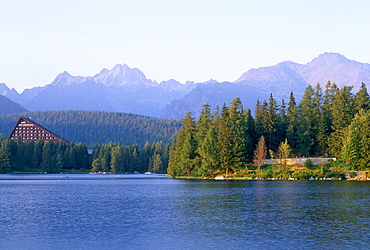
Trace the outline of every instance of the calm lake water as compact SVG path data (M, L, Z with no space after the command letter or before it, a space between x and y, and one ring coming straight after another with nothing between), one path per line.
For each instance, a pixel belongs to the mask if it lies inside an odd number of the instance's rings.
M155 175L48 175L0 175L0 249L349 249L370 249L370 244L370 182L334 181L197 181L175 180Z

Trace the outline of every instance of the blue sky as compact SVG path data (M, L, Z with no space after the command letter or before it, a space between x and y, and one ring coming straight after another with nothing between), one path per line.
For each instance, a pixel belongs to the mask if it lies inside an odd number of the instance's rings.
M91 76L97 73L103 68L111 69L114 65L126 63L129 67L137 67L149 78L158 82L173 78L183 83L187 80L201 82L213 79L220 81L234 81L249 69L272 65L287 60L305 64L323 52L338 52L350 59L362 62L370 62L370 34L369 30L370 18L370 1L353 0L349 1L309 0L243 0L131 0L2 0L0 11L0 81L19 91L35 86L42 86L51 82L60 72L67 71L73 75Z

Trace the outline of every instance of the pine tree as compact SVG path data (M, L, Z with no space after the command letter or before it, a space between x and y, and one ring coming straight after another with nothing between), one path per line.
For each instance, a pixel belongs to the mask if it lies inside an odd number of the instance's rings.
M328 134L328 130L323 110L323 106L324 102L322 90L320 84L317 84L315 89L315 93L313 99L313 117L314 135L315 133L314 140L314 144L312 149L312 153L316 155L321 155L327 148Z
M168 169L168 173L172 176L190 175L191 170L195 167L195 160L197 156L196 150L197 148L197 143L195 139L196 125L194 120L191 116L191 112L188 112L185 117L182 121L183 126L177 134L176 138L172 145L169 162Z
M267 143L269 149L276 150L278 141L277 136L277 125L278 121L277 110L277 105L275 100L274 99L272 94L270 94L269 102L268 104L267 113L264 120L263 125L266 143Z
M370 100L366 85L362 82L361 87L357 93L356 93L354 98L355 102L355 106L356 112L359 112L361 109L366 110L370 109Z
M304 95L298 107L299 112L297 130L297 138L296 136L297 150L298 152L304 155L309 155L312 151L313 146L315 142L315 134L314 127L315 129L314 118L314 106L313 102L314 90L310 84L305 90Z
M298 147L297 138L298 116L297 105L292 91L289 97L289 101L287 111L287 116L286 114L287 120L287 128L286 135L288 140L291 144L294 149Z
M207 103L203 105L203 108L200 116L198 121L196 125L197 129L197 131L195 137L196 141L200 142L203 141L206 136L207 132L211 125L212 120L211 117L210 105Z
M359 143L360 138L359 131L357 127L351 125L350 124L348 128L343 134L343 145L340 154L340 158L349 169L357 169L358 165L359 165L360 155L360 149L359 151L360 141Z
M31 162L31 166L33 169L37 169L40 165L42 160L42 154L43 142L37 141L34 144L34 148L33 150Z
M141 153L140 155L142 164L142 168L138 171L141 172L145 172L148 168L149 170L149 163L151 159L153 152L152 154L151 145L147 140L145 144L144 143L144 148L143 148Z
M213 174L219 167L218 151L217 140L217 136L215 130L211 127L207 132L207 134L203 141L199 144L198 150L200 157L201 161L201 165L199 169L198 170L198 174L202 176L209 176Z
M333 131L329 138L329 144L331 153L335 156L338 157L343 146L343 142L341 138L342 138L346 129L351 122L353 118L354 114L354 102L352 92L351 94L352 87L344 86L335 94L334 99L332 105L332 127Z
M233 154L232 155L233 147L233 133L230 120L228 108L224 103L221 113L221 117L220 119L217 133L218 135L217 142L218 140L218 148L220 164L220 170L224 172L227 176L229 173L230 163L232 162Z
M232 130L232 160L230 166L234 172L245 164L247 156L247 152L246 150L252 142L252 141L247 133L246 119L244 115L243 107L241 101L239 97L232 100L230 108L228 109L231 128Z
M182 164L187 176L191 176L190 175L192 171L196 166L195 162L196 158L196 143L193 135L189 133L186 137L182 148L180 152L180 159L182 160Z
M76 166L77 169L88 169L89 167L89 161L87 151L87 145L82 143L77 143L75 148ZM61 142L60 144L62 144Z
M370 165L370 111L360 110L358 114L356 114L353 120L343 134L343 144L342 149L340 153L340 159L344 161L347 167L351 168L349 169L360 170L367 169Z
M276 133L278 142L279 141L282 141L286 136L288 126L287 109L284 98L282 99L278 114L277 115L277 133Z
M101 158L98 158L94 159L92 163L92 167L91 171L96 173L99 172L103 171L102 160Z
M43 171L50 173L54 173L58 171L55 168L55 160L53 157L53 146L54 142L50 141L44 144L42 151L42 160L41 164L42 170Z
M325 87L325 91L323 107L322 111L326 125L327 130L327 134L331 134L333 132L332 125L332 113L333 107L332 109L334 98L335 100L335 95L338 93L339 89L336 84L332 84L329 80Z
M11 165L10 164L10 160L9 156L10 154L6 147L1 134L0 135L0 173L6 173L11 170L10 169Z
M24 171L25 169L26 162L25 160L25 156L26 144L22 142L20 144L19 142L16 153L15 162L16 170L20 171Z
M158 173L161 172L162 168L163 168L163 164L160 154L154 154L151 158L150 162L150 166L148 170L149 171L154 173Z
M115 146L114 146L111 151L111 158L110 167L110 171L115 174L120 173L124 173L123 157L122 154L121 146L119 144Z
M254 126L254 122L253 118L251 114L251 110L249 109L245 110L243 115L245 120L244 123L246 136L248 136L245 143L246 157L247 161L252 161L253 157L254 145L257 140Z
M264 123L266 118L265 118L267 114L267 102L259 103L261 102L257 99L255 110L254 129L255 127L256 137L258 138L262 135L264 134Z

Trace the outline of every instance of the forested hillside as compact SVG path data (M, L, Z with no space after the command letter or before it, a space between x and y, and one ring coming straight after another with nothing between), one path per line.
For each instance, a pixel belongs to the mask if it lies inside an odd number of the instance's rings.
M30 117L34 121L69 141L86 143L88 145L108 143L110 141L127 145L137 144L142 148L147 141L151 143L161 141L165 144L171 143L173 135L177 132L181 125L178 121L165 119L153 118L132 114L116 112L90 111L45 111L43 112L29 112L14 114L0 114L0 132L6 138L13 127L19 116Z
M173 176L213 176L218 173L229 175L246 169L246 163L251 163L255 160L258 149L256 145L258 141L263 141L265 154L261 157L278 158L283 159L289 156L326 156L331 155L339 159L335 163L339 169L364 170L370 168L370 131L370 101L365 83L356 94L351 93L353 87L345 86L340 88L328 81L324 91L318 83L314 89L310 84L306 89L301 100L298 105L292 92L287 103L283 99L279 105L272 95L269 100L257 100L254 116L253 118L250 110L244 110L240 98L235 98L229 107L224 105L221 110L217 109L215 113L210 113L210 106L206 104L198 121L193 118L189 112L182 121L183 126L177 134L177 138L171 149L168 173Z
M13 113L26 112L27 110L19 104L14 102L6 97L2 95L0 95L0 113L6 113L8 114Z
M8 139L4 141L0 137L0 173L17 172L28 173L26 172L35 173L42 172L51 173L68 172L73 173L93 171L94 172L131 173L138 172L143 173L147 171L158 173L165 173L167 168L169 151L169 144L165 145L162 142L146 143L142 149L139 149L137 144L127 146L116 143L111 143L91 146L89 155L87 145L82 143L73 144L73 143L68 144L61 141L56 142L52 141L47 142L41 141L26 141L19 144L16 140Z

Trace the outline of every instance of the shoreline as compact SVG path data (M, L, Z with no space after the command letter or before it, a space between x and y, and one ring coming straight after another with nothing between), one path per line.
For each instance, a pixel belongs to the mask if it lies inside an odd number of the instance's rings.
M215 177L211 178L212 177L197 177L181 176L171 177L173 176L168 176L168 178L176 179L181 180L195 180L216 181L370 181L370 177L365 180L363 179L361 180L353 178L345 179L347 178L329 178L325 177L319 178L311 178L307 179L301 178L269 178L249 177L228 177L216 179Z

